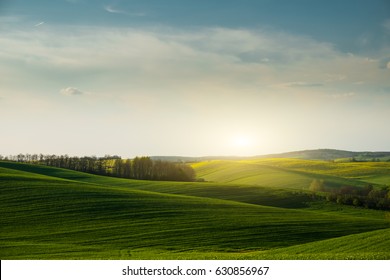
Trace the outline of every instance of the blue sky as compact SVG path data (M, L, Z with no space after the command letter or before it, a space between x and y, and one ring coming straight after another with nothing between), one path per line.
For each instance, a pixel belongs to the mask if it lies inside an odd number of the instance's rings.
M187 27L212 27L245 28L253 29L260 28L269 28L309 36L320 41L324 40L334 43L336 47L346 51L367 51L380 47L389 42L389 38L385 37L380 27L388 19L390 11L390 2L383 0L365 1L367 0L325 1L299 0L292 1L278 0L243 0L239 2L232 0L214 0L204 1L182 0L119 0L115 1L97 0L39 0L34 2L23 0L3 1L3 14L24 15L32 21L40 21L45 20L51 24L70 24L109 26L126 26L161 25ZM360 44L361 37L366 37L371 40L365 45Z
M316 148L332 148L352 150L390 150L390 131L385 127L390 115L390 2L383 0L364 1L252 0L232 1L154 0L150 1L132 0L51 0L0 0L0 126L4 134L0 140L0 154L29 153L48 153L78 155L118 154L125 157L139 155L253 155Z

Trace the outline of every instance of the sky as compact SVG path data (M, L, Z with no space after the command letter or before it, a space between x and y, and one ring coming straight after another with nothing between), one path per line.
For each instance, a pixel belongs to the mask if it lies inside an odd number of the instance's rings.
M146 156L212 156L231 155L250 156L309 149L328 148L356 151L390 151L390 2L386 0L333 0L325 1L303 0L148 0L0 0L0 155L11 155L21 153L66 154L74 156L95 155Z

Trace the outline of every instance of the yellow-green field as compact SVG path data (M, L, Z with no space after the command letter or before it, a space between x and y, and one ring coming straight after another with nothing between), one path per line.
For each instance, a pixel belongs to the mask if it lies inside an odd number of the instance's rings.
M208 181L247 184L252 184L268 186L288 187L297 188L308 188L313 179L317 179L321 178L337 185L350 184L360 186L367 182L386 185L390 185L390 162L337 162L331 161L309 160L281 158L261 159L230 161L224 161L220 160L200 162L192 164L198 175Z

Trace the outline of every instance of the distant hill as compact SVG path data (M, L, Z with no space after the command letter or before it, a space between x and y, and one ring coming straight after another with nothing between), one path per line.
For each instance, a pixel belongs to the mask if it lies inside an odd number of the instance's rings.
M390 152L355 152L342 150L330 149L318 149L314 150L308 150L298 151L276 154L272 154L268 155L258 156L258 158L292 158L314 160L323 160L350 159L354 159L357 161L361 161L376 160L385 161L390 159Z
M367 151L363 152L357 152L341 150L331 149L318 149L314 150L305 150L274 154L262 155L248 157L230 156L215 156L193 157L169 156L152 156L151 158L154 160L158 160L178 162L195 162L213 160L240 160L245 159L268 158L291 158L313 160L344 160L349 161L353 160L360 161L371 161L375 160L382 161L390 161L390 152L371 152Z

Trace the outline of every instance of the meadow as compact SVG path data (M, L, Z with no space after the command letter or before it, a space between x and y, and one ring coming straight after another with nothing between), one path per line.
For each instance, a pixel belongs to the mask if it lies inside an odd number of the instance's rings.
M0 161L0 207L1 211L0 222L0 259L390 259L390 245L389 240L390 212L336 204L314 197L310 191L310 183L316 179L326 180L334 189L346 184L363 187L369 182L376 180L376 187L386 185L389 174L389 163L343 163L290 159L255 159L251 160L204 161L191 164L199 177L207 182L168 182L124 179L90 174L40 165Z

